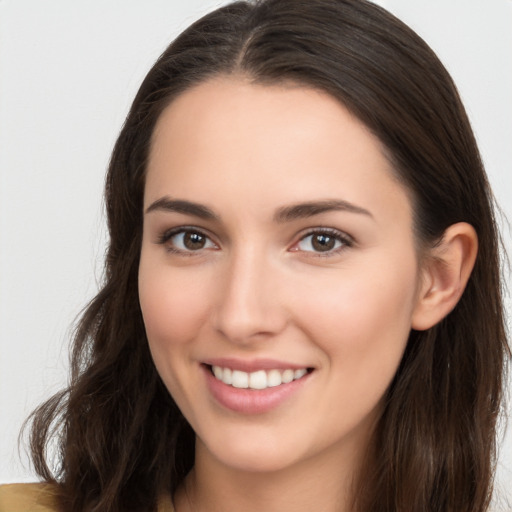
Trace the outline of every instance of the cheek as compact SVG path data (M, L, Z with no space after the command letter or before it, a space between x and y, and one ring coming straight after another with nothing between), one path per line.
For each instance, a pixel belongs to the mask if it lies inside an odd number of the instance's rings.
M399 363L409 335L416 293L417 270L415 257L400 260L401 265L394 265L395 258L388 258L389 264L385 267L381 264L355 266L341 270L336 274L327 276L313 288L308 288L307 293L298 293L301 303L296 307L304 313L297 316L302 319L302 326L323 350L330 360L331 365L343 365L344 374L352 378L382 375L383 379L392 378Z
M363 418L374 418L385 394L399 366L410 332L412 306L415 294L411 284L414 280L415 272L404 272L402 279L389 272L369 272L359 273L354 270L337 283L332 279L317 289L317 293L303 294L308 299L302 303L302 327L320 348L325 356L325 387L332 386L333 392L320 399L333 417L332 425L344 424L348 430L356 427ZM332 407L333 395L338 406Z
M194 339L202 325L208 313L208 288L206 284L208 280L199 278L190 280L190 274L175 268L163 268L157 265L146 264L142 258L139 273L139 299L150 347L153 352L170 350Z
M194 366L193 350L195 345L193 341L198 337L208 313L208 291L205 286L205 279L190 279L190 275L175 268L170 268L165 265L152 264L142 256L139 272L139 299L150 350L156 368L168 390L183 411L189 411L187 398L189 391L183 384L189 382L190 369Z

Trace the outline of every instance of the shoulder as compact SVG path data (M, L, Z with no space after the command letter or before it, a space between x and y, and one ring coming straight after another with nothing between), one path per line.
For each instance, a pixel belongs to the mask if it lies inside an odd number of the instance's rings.
M57 499L57 490L54 485L43 483L31 483L29 484L14 484L0 485L0 512L58 512Z
M57 489L55 485L44 483L32 483L28 484L12 484L0 485L0 512L58 512L61 510L57 503ZM160 499L158 505L158 512L174 512L172 501L170 495L163 495Z
M160 497L158 504L158 512L174 512L174 507L170 495L164 495ZM1 510L0 508L0 512L2 512Z

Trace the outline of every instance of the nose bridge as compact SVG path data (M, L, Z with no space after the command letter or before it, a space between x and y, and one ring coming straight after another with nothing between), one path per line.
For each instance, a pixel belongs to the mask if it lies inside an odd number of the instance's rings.
M283 328L286 321L286 315L276 293L276 287L277 271L265 251L261 248L247 246L233 251L222 277L221 291L216 312L216 329L233 342L247 342L262 336L276 334Z

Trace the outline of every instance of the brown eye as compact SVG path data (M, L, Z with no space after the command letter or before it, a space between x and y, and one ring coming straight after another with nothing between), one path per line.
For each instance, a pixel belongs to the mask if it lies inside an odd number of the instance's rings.
M210 249L218 249L217 245L206 235L199 231L188 229L176 229L165 233L159 238L158 243L165 245L170 252L179 253L188 253L197 252Z
M198 250L204 248L206 244L207 238L200 233L192 232L186 232L183 236L183 245L189 250Z
M328 251L334 249L336 244L336 240L334 237L324 234L316 234L312 236L311 244L315 251L321 252Z
M339 250L352 245L352 239L347 235L337 230L332 230L320 230L312 232L305 236L294 246L294 250L312 253L324 253L326 256L330 253L336 254Z

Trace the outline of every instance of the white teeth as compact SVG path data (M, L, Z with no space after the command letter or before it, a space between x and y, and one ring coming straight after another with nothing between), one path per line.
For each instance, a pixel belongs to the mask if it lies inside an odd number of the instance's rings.
M299 370L295 370L294 375L294 379L299 379L304 376L307 372L307 370L305 369L297 369Z
M232 370L229 368L224 368L222 371L222 375L220 378L223 382L229 385L233 384L232 383Z
M250 373L218 366L212 366L212 370L215 377L227 385L231 385L236 388L262 390L270 387L274 387L291 382L303 377L308 373L306 368L299 369L295 370L291 369L287 369L283 370L273 369L267 371L260 370Z
M248 388L249 386L249 374L245 372L236 370L232 370L232 381L231 385L234 387L239 388Z
M260 370L249 374L249 387L252 389L265 389L267 386L267 375L264 370Z
M224 373L222 368L217 366L212 366L213 372L216 378L220 380L223 380L223 373Z
M281 372L276 369L272 369L274 370L270 370L267 374L267 386L270 387L274 387L278 386L282 384L282 379Z
M286 371L285 369L282 375L282 379L283 383L288 383L293 381L294 379L294 370L290 369L287 369Z

